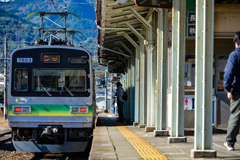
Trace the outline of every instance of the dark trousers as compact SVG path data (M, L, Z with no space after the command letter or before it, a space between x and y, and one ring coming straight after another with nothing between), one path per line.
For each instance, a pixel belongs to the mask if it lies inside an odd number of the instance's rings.
M232 99L231 97L230 104L230 116L228 124L226 140L228 144L228 145L233 147L236 141L236 138L239 132L240 122L240 96L238 95L234 95Z
M119 120L124 120L123 111L123 106L124 102L117 102L118 108Z

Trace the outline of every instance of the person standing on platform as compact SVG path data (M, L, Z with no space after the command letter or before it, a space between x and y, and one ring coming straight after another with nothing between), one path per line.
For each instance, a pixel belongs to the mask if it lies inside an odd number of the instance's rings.
M224 71L225 71L224 76L224 83L225 89L227 93L227 98L230 99L230 116L228 124L226 140L224 144L227 148L229 150L235 150L234 145L236 141L236 138L239 132L240 122L240 31L239 31L235 33L234 41L235 45L235 50L231 53L230 53L227 64Z
M119 82L117 82L117 90L118 88L117 97L117 104L118 108L119 120L116 122L123 122L124 120L123 112L123 108L124 100L122 99L124 92L123 87L122 89L122 84Z

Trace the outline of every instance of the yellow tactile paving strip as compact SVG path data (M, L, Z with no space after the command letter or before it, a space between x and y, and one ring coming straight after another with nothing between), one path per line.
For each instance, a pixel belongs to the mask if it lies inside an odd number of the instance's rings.
M143 139L139 136L134 133L129 129L124 126L118 126L117 128L122 134L133 146L137 151L143 158L145 160L168 160L168 158L160 153L157 149L153 147L150 143Z

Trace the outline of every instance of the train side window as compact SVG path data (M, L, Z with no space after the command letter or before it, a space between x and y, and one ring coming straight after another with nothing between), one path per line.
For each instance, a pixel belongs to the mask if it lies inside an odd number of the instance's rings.
M28 89L28 73L27 69L16 69L15 72L15 90L18 91L27 91Z

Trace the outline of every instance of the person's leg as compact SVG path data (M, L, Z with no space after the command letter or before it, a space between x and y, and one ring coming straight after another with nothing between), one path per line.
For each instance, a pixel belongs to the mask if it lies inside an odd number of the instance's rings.
M124 120L123 109L124 102L120 102L121 108L121 115L120 119L123 120Z
M236 143L236 138L239 132L240 118L240 96L233 96L233 98L231 98L230 103L230 116L228 124L226 140L229 146L234 147L235 141Z
M118 110L118 117L119 115L118 119L121 119L123 113L122 110L121 104L120 103L122 102L117 102Z
M122 120L120 121L124 120L123 111L123 102L118 102L118 110L119 116L119 120Z

